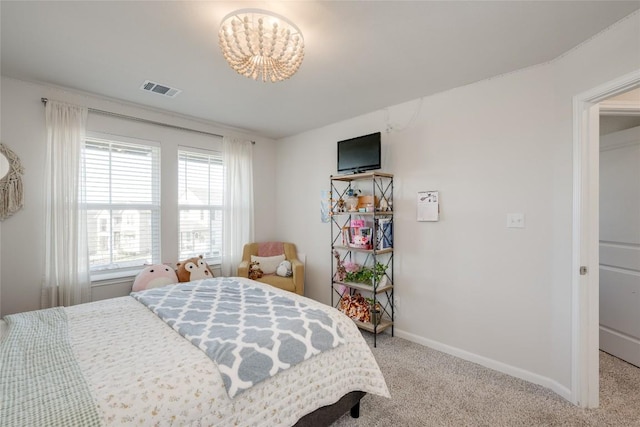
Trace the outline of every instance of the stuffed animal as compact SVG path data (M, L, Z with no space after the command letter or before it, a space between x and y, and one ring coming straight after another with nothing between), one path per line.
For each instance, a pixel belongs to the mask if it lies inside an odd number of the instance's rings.
M147 289L166 286L167 285L178 283L178 278L174 269L166 265L160 264L155 264L145 267L136 277L133 284L132 291L135 292Z
M363 322L370 322L370 305L360 293L356 293L352 295L345 294L341 299L339 305L341 311L351 318Z
M198 257L190 258L182 262L177 262L177 276L180 282L187 282L202 279L213 278L214 276L212 271L204 260L202 254Z
M369 236L355 235L353 238L353 244L359 247L365 247L369 245Z
M279 265L276 270L276 274L279 276L285 277L289 277L293 275L291 262L287 260L283 260Z
M259 262L255 261L250 263L249 267L248 278L254 280L263 277L263 272L260 268L260 266Z

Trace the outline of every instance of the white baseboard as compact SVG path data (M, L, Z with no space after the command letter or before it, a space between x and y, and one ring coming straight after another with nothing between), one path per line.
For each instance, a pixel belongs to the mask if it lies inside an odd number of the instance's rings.
M470 362L476 363L487 368L548 388L560 396L574 404L572 391L568 388L554 380L517 367L513 366L451 346L432 340L421 337L401 330L396 327L394 331L394 335L407 340L442 352Z

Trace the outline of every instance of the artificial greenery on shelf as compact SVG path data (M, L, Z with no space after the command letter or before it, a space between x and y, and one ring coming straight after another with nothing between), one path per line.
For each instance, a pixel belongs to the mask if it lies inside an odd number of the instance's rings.
M386 269L385 265L378 262L376 262L375 266L370 267L366 266L361 266L357 264L353 265L352 269L349 268L349 266L345 265L347 271L344 279L348 282L353 282L367 284L373 284L373 279L375 275L376 279L376 283L380 283L380 280L385 273Z
M373 285L373 278L376 277L376 284L380 284L382 277L385 275L387 267L383 264L377 261L374 266L365 266L352 262L344 262L342 261L338 252L334 250L334 256L337 261L337 265L336 280L343 282L352 282L370 285Z

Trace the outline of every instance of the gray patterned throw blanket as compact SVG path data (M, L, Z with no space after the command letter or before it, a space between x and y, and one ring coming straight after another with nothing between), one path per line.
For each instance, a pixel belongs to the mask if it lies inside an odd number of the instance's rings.
M254 385L319 353L336 347L345 341L336 324L324 311L305 304L295 299L231 278L212 278L137 292L130 294L150 309L175 330L197 347L204 351L218 366L228 393L231 398Z
M101 422L87 384L72 351L69 338L66 314L62 308L54 308L11 315L4 318L9 326L8 334L0 343L0 426L49 426L80 427L99 426Z

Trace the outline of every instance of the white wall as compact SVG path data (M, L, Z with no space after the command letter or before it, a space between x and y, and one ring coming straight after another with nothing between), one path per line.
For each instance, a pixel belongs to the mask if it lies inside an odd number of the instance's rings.
M218 134L226 134L256 141L254 152L256 160L254 169L255 201L259 213L256 217L256 238L263 238L275 228L275 214L272 209L259 209L265 206L270 206L275 195L274 182L275 145L273 140L207 123L67 90L3 77L0 82L2 117L1 140L19 156L25 169L24 178L25 203L23 209L3 222L0 243L0 279L2 300L0 310L1 315L40 308L40 291L43 274L44 252L44 199L43 192L46 139L44 108L40 98L44 97L99 109L197 129ZM90 113L87 125L88 130L161 142L163 198L162 224L165 229L177 223L177 201L165 196L173 193L177 194L177 176L176 163L170 160L177 158L177 145L207 148L219 147L219 138ZM161 259L164 262L176 262L178 254L177 228L174 233L164 234ZM116 284L112 290L102 287L94 291L96 299L122 293L123 284Z
M571 385L572 135L572 96L632 71L640 66L640 14L635 14L552 62L389 108L389 112L378 111L278 141L277 203L281 207L277 220L279 234L296 243L307 256L306 295L326 303L330 302L330 227L319 220L319 191L329 187L329 174L335 174L336 141L383 130L383 171L395 174L394 224L396 297L398 303L396 334L546 386L569 398ZM441 221L433 223L416 222L416 192L439 189L441 197ZM506 229L506 213L525 213L526 229ZM388 123L397 129L404 128L419 107L418 116L402 131L384 132Z

